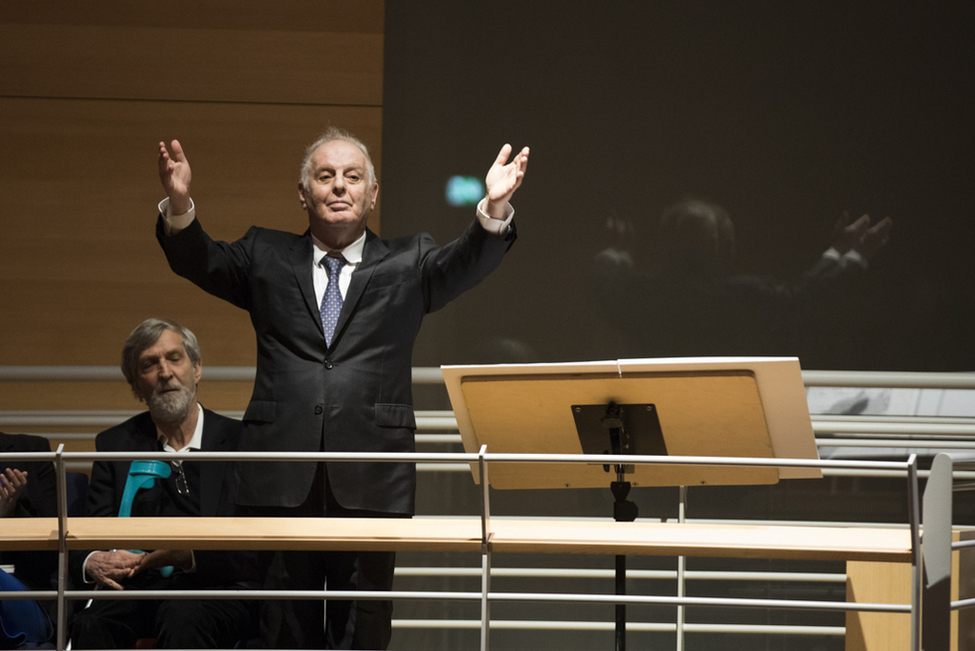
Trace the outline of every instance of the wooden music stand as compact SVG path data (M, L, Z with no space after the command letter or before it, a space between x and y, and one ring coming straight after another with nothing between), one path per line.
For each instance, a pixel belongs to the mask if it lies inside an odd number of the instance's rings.
M669 358L578 363L441 367L466 452L477 453L484 444L490 454L599 454L599 424L607 428L605 451L619 454L619 429L609 429L617 405L654 413L652 432L629 431L630 453L685 456L819 459L797 358ZM615 520L628 521L636 519L636 505L625 500L631 486L753 485L777 483L780 478L822 478L821 469L766 466L676 465L660 464L615 467L615 475L604 464L491 463L490 486L501 489L587 488L612 486ZM625 651L625 605L616 605L616 650ZM625 556L616 556L616 593L625 594ZM475 482L480 483L478 464L470 464ZM633 422L647 423L646 417Z
M486 443L488 453L583 454L573 415L572 405L648 403L654 404L668 455L685 456L748 457L819 459L797 358L665 358L558 364L535 364L441 367L466 452L475 453ZM777 483L780 478L821 478L819 468L641 465L627 479L635 486L749 485ZM492 488L514 489L605 487L608 477L601 465L500 463L491 465ZM475 482L479 482L476 464L472 464Z

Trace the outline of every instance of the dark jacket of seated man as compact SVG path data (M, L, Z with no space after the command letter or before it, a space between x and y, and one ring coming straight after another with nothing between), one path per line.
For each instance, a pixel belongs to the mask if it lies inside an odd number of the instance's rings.
M14 503L6 505L10 507L9 512L0 513L0 517L57 517L56 476L53 462L0 460L0 473L25 473L26 484ZM0 552L0 564L13 564L15 568L14 576L32 590L52 590L51 578L57 567L57 555L53 552L21 551ZM41 436L21 434L7 434L0 431L0 453L51 452L49 440Z
M156 638L159 648L232 648L237 641L255 637L258 602L254 600L110 600L98 599L72 619L71 629L73 648L121 648L129 646L140 638ZM171 475L164 479L156 479L151 487L138 491L132 503L131 516L233 516L236 486L233 463L228 461L173 462ZM176 567L168 578L159 569L144 569L119 582L122 589L248 589L260 586L254 552L193 551L191 567ZM130 461L99 461L94 463L89 487L88 510L90 516L118 516L130 465ZM97 435L96 448L99 452L122 451L158 451L163 462L167 457L149 412L145 412ZM201 451L237 451L241 430L241 422L200 408L203 421ZM95 588L85 565L90 561L89 552L78 552L71 555L72 575L79 589Z

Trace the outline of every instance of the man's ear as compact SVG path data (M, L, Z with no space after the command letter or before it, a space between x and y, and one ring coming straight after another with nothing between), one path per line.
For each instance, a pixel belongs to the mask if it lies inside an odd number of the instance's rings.
M299 181L298 185L298 189L299 201L302 209L307 210L307 204L305 196L305 189L303 183Z
M378 197L379 187L378 181L372 185L372 197L370 205L370 210L374 209Z
M198 385L202 377L202 364L196 364L194 368L194 373L195 381Z

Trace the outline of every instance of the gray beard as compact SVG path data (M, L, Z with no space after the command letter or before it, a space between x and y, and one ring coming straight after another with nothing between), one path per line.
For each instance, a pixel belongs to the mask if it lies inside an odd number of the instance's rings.
M149 412L154 419L164 422L180 422L185 419L188 414L193 401L193 392L182 386L178 391L169 391L161 393L154 393L148 402Z

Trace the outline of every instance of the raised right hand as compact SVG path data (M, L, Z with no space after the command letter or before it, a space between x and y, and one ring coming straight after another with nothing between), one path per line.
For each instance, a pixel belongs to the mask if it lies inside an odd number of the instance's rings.
M862 239L870 224L870 217L866 213L851 223L851 218L848 211L844 211L833 227L831 246L842 255L855 248Z
M159 143L158 163L160 180L170 200L170 215L181 215L189 211L191 206L189 191L192 174L187 158L178 140L171 141L172 152L171 157L164 141Z

